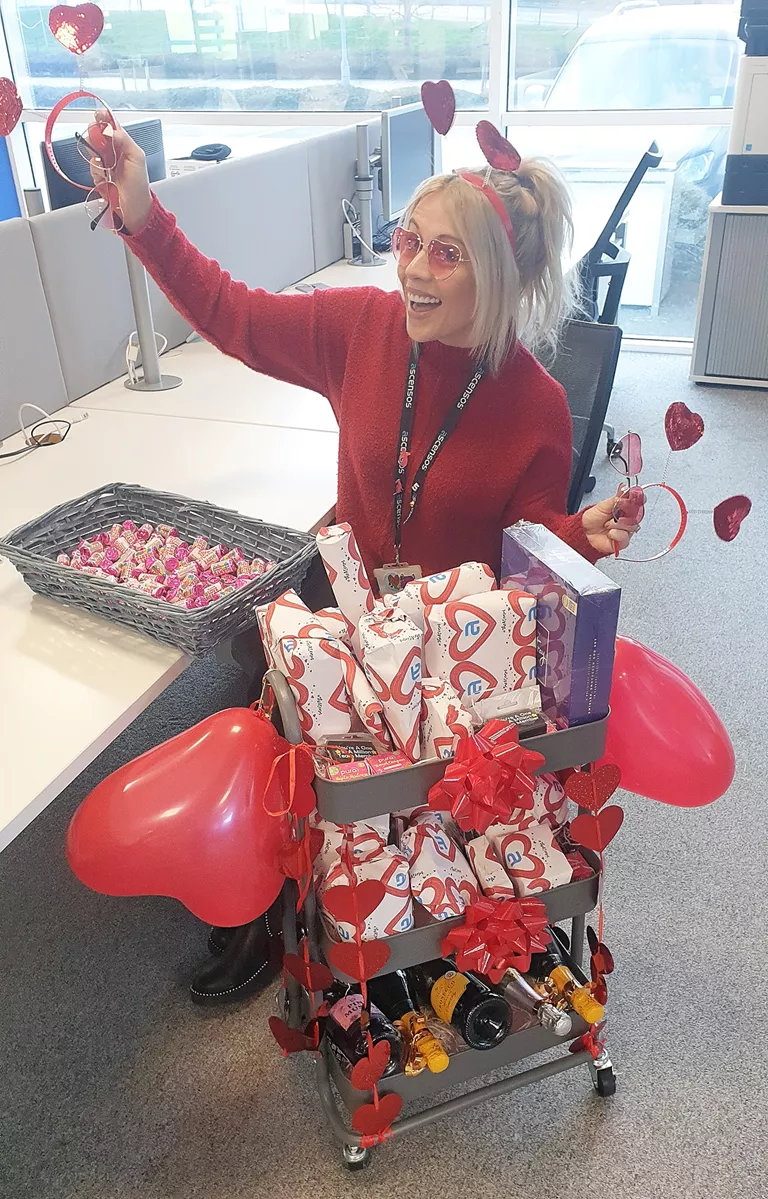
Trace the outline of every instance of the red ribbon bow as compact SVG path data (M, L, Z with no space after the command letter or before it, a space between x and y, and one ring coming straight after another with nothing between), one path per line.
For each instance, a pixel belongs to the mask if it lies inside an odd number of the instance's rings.
M515 968L524 972L530 969L532 953L545 950L550 940L546 931L548 920L546 908L540 899L534 897L518 899L496 899L484 897L466 907L464 924L451 930L441 943L441 952L445 958L455 952L456 963L459 970L473 970L487 976L495 985L509 968Z
M509 823L515 810L527 811L533 807L534 771L545 763L542 755L524 748L519 742L517 727L493 718L473 737L460 740L454 758L446 768L444 778L429 790L429 806L436 810L450 809L459 827L465 831L476 830L483 834L492 823Z

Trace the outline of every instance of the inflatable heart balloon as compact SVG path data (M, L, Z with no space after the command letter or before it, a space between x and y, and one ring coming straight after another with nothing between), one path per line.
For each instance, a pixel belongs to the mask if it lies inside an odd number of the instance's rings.
M606 748L602 763L615 763L621 769L621 786L640 795L678 807L697 807L711 803L725 792L733 780L735 765L733 748L727 732L714 709L686 675L665 658L635 640L619 636L616 644Z
M265 813L263 794L273 761L285 744L265 716L247 708L234 708L214 714L183 733L145 753L104 779L84 800L71 819L66 842L67 857L74 874L88 887L108 895L163 895L176 898L202 920L213 925L236 926L262 915L277 897L285 877L278 867L278 851L284 840L283 821Z

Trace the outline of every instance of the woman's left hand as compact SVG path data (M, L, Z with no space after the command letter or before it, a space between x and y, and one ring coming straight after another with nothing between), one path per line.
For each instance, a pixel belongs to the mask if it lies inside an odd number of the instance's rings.
M641 488L635 487L602 501L582 512L583 527L588 540L593 549L602 555L609 555L628 546L632 536L639 529L644 513L644 493ZM619 519L615 520L615 515L619 514Z

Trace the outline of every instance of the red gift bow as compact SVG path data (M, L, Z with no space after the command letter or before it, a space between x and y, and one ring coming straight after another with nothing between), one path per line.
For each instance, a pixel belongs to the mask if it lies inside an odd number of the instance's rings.
M464 924L451 930L441 943L441 954L446 957L455 952L456 964L459 970L472 970L485 975L496 985L508 969L515 968L524 972L530 969L531 953L545 950L549 942L547 909L540 899L533 897L518 899L496 899L483 897L466 907Z
M459 742L453 759L446 768L444 778L429 790L429 807L436 810L450 809L459 827L465 831L476 830L483 834L492 823L508 823L515 810L529 811L533 806L534 771L545 763L543 755L527 749L519 743L517 727L496 718L487 722L478 733Z

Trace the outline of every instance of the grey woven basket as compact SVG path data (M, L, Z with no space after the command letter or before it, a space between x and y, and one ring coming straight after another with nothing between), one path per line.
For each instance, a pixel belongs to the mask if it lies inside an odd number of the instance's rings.
M113 620L197 656L254 624L254 607L270 601L289 588L299 589L316 550L315 539L308 534L271 524L205 502L116 482L63 504L8 534L0 543L0 554L8 558L35 592ZM128 518L140 523L172 523L187 541L202 534L211 542L240 547L249 556L273 560L275 568L234 592L201 609L185 610L140 592L81 573L54 561L59 552L70 552L79 542Z

